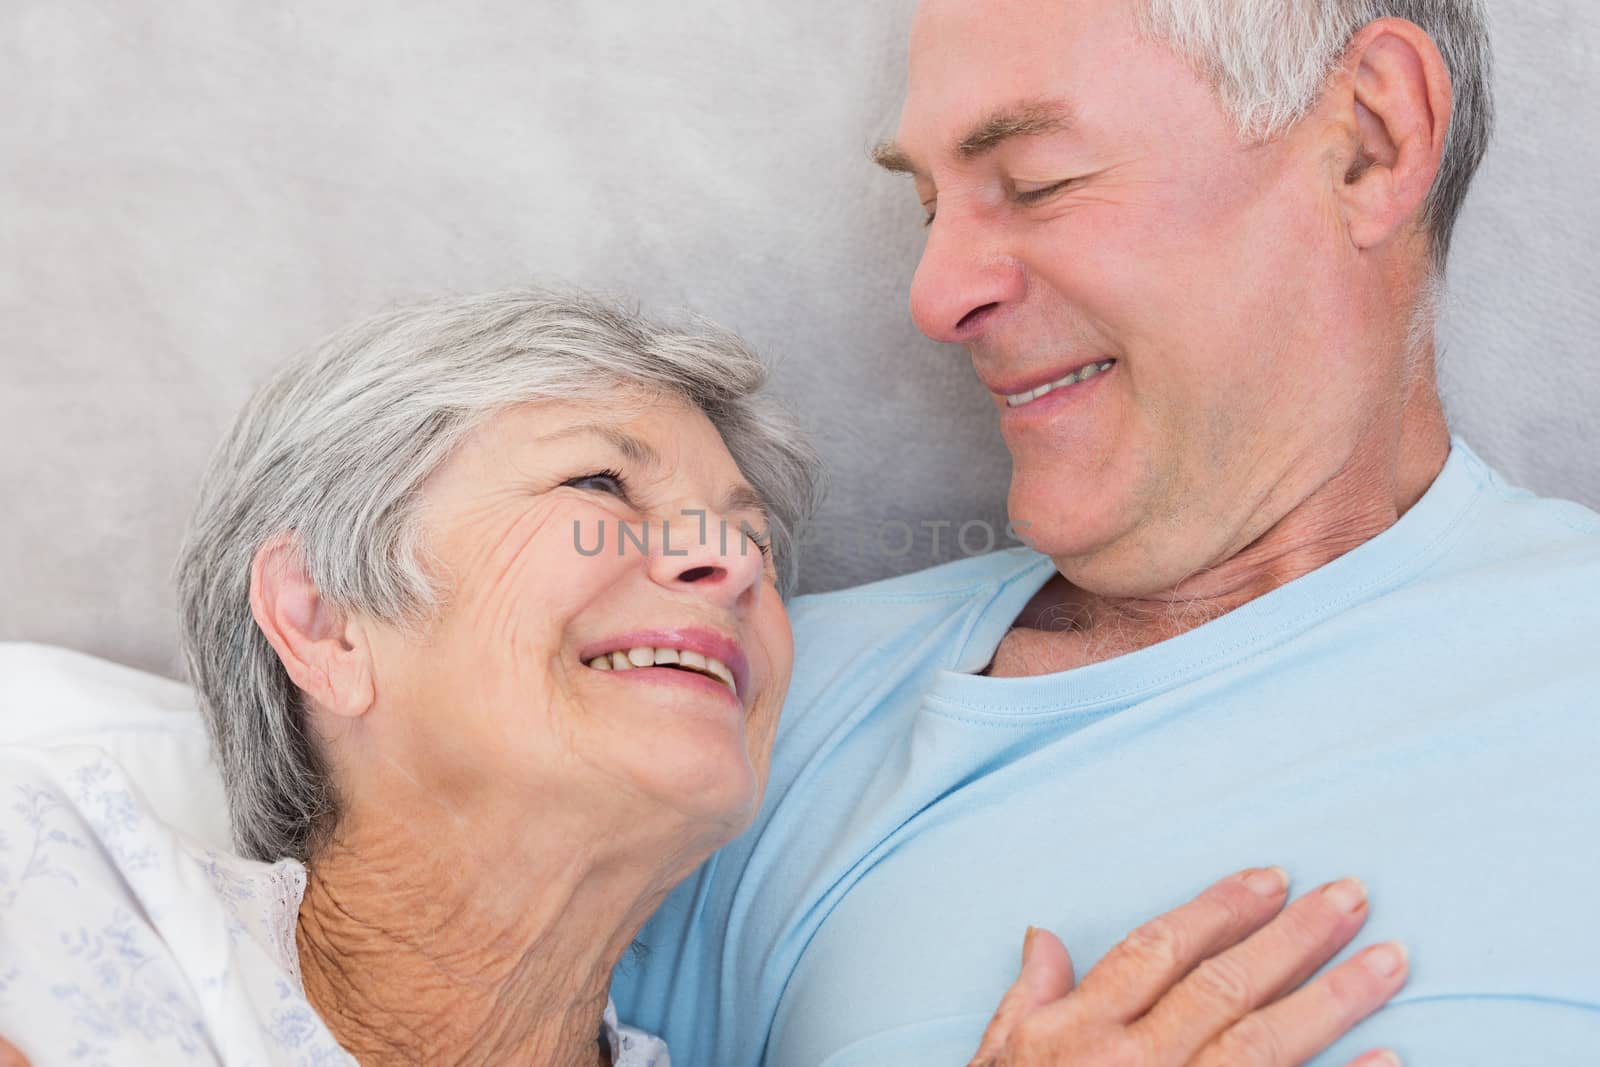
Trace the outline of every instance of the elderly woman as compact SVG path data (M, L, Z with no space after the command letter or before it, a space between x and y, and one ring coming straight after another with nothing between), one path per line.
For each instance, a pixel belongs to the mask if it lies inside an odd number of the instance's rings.
M25 962L0 960L0 1023L39 1062L158 1062L667 1064L659 1041L618 1025L606 996L612 971L665 893L750 821L759 803L793 652L781 594L793 569L792 533L814 500L816 460L790 422L761 392L763 367L736 339L710 328L657 326L593 300L517 291L402 310L359 325L284 368L250 401L208 472L177 576L185 652L224 778L239 858L204 849L161 827L104 752L63 750L8 753L4 773L31 807L0 829L33 848L26 867L0 868L0 906L27 911L27 935L9 917L3 943L39 950ZM1127 951L1096 968L1098 987L1142 990L1145 1004L1190 992L1186 1026L1144 1062L1182 1062L1248 1006L1205 1004L1171 967ZM1059 942L1033 937L1027 969L997 1015L984 1056L1009 1063L1017 1021L1060 1000L1071 983ZM1317 944L1293 943L1282 933L1314 915L1303 900L1239 948L1242 969L1303 978L1353 934L1359 918L1325 928ZM1281 875L1261 870L1225 881L1188 908L1235 915L1238 929L1205 952L1221 952L1282 907ZM1086 1035L1126 1023L1083 1008Z
M507 294L404 311L358 326L284 372L250 404L210 473L178 575L187 656L214 732L238 845L257 860L292 857L310 868L295 935L305 993L344 1047L365 1062L592 1062L611 970L665 892L750 820L758 802L793 652L778 583L793 527L813 501L815 461L790 423L760 393L762 365L726 334L660 329L591 301Z

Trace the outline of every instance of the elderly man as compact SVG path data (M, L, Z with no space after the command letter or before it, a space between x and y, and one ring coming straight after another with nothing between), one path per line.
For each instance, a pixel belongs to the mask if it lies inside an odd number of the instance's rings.
M1592 916L1600 806L1600 515L1512 489L1449 432L1435 383L1432 313L1454 222L1489 135L1488 49L1481 0L925 0L913 25L906 110L878 162L910 176L928 212L928 243L911 292L912 314L930 337L966 346L1015 459L1009 509L1036 549L997 554L797 604L797 675L759 824L679 891L641 936L649 951L618 976L622 1014L667 1035L677 1059L715 1065L955 1064L973 1054L1028 923L1057 931L1086 966L1131 928L1233 866L1279 862L1304 883L1359 871L1370 886L1372 917L1360 943L1404 939L1413 967L1407 990L1318 1062L1385 1044L1418 1065L1600 1063L1600 926ZM1064 975L1038 988L1026 1051L1044 1063L1073 1049ZM1302 1037L1260 1026L1236 1050L1242 1064L1264 1043L1292 1052ZM1291 985L1241 989L1216 972L1213 996L1256 1003ZM1152 957L1194 949L1150 939ZM1535 352L1506 379L1538 371Z

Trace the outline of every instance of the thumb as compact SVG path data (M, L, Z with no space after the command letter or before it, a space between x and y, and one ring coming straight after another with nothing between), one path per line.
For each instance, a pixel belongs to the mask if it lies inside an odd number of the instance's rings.
M1074 972L1069 953L1058 937L1049 931L1030 926L1025 937L1019 976L1003 997L984 1035L973 1062L977 1063L1000 1055L1017 1023L1034 1011L1066 996L1074 986Z
M1074 968L1069 954L1063 943L1053 932L1040 928L1030 927L1024 942L1022 965L1017 984L1028 986L1032 999L1029 1008L1040 1006L1059 1000L1073 989L1075 982Z

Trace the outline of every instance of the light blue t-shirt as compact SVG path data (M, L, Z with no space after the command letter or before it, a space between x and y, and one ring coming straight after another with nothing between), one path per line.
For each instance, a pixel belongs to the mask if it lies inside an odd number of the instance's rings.
M1048 926L1065 940L1081 974L1132 928L1240 867L1282 864L1300 890L1351 873L1371 887L1371 916L1355 947L1398 937L1412 950L1412 978L1397 999L1316 1062L1333 1066L1374 1045L1394 1046L1410 1067L1600 1065L1600 515L1510 488L1459 441L1426 496L1384 534L1312 573L1188 633L1123 657L1050 676L1000 680L977 675L1023 607L1053 573L1049 560L1024 551L1000 553L793 604L798 665L758 823L676 891L640 936L646 950L620 967L614 990L623 1017L667 1037L678 1062L719 1067L965 1064L1015 971L1026 925Z

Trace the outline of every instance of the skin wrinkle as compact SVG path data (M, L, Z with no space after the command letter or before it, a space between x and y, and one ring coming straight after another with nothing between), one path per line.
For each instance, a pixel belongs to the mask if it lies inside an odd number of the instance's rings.
M347 1048L364 1062L502 1062L508 1057L533 1055L533 1062L593 1064L594 1058L577 1051L585 1046L584 1034L595 1032L590 1021L604 1008L604 990L586 1000L576 996L571 1004L538 1020L559 1034L576 1032L578 1036L564 1040L558 1037L531 1048L519 1045L510 1031L512 1020L527 1024L528 1011L522 1004L542 1005L552 992L594 987L596 977L556 972L538 957L542 942L534 941L506 982L481 949L441 958L430 955L428 944L408 933L411 911L427 913L427 902L409 904L407 924L398 928L362 918L324 881L318 906L306 911L297 936L309 992L312 973L331 987L319 1007L344 1021L340 1031ZM490 994L496 1007L465 1032L442 1034L429 1004L431 991L445 998L462 999L464 989ZM430 965L431 973L412 974L399 997L372 995L374 985L359 963L368 958L381 967L395 948ZM446 928L463 918L458 908L432 921ZM577 1053L566 1059L555 1059L563 1046ZM321 921L330 914L338 917L338 922ZM509 989L517 996L495 995Z
M550 525L554 505L546 494L557 492L553 487L531 499L527 508L508 523L500 536L490 538L482 557L467 569L475 575L481 570L488 569L488 581L477 581L463 591L469 594L479 587L488 589L480 609L491 621L486 625L495 636L495 647L522 650L529 646L521 634L523 610L520 600L524 584L521 574L529 566L528 549ZM526 496L525 491L513 489L487 497L482 516L468 512L460 528L469 530L494 521L499 505L517 503ZM631 440L626 434L602 432L597 434L620 451L629 452L637 459L658 462L653 450L645 446L634 450L618 444L619 438ZM554 441L597 432L593 426L576 426L561 434L549 435L539 443L548 445ZM547 665L551 668L564 671L565 667L558 657ZM513 658L513 670L519 670L524 658L520 655ZM561 739L569 747L572 739L569 734Z
M542 1063L592 1063L588 1058L556 1059L555 1049L592 1047L610 967L601 965L587 978L600 992L554 1015L530 1016L518 1003L562 1002L567 990L587 988L571 970L550 976L551 964L540 952L553 938L528 931L555 928L571 908L575 890L557 891L544 907L517 914L514 907L487 927L470 921L481 904L528 897L513 887L480 881L455 903L438 886L418 885L415 867L385 863L409 846L402 835L365 834L381 844L360 852L344 838L317 859L301 914L300 939L308 997L347 1024L337 1031L342 1042L366 1062L501 1062L513 1058ZM538 1041L513 1049L491 1026L496 1019L517 1019L538 1031ZM449 1021L471 1016L470 990L501 993L490 998L477 1027L452 1027ZM523 961L505 973L498 946L528 944ZM440 1003L451 1005L446 1020L432 1018L429 1027L394 1027L415 1013L431 1018ZM437 951L425 930L449 931L457 945ZM354 889L362 899L360 912L344 898ZM545 986L530 982L524 971L545 975ZM457 871L484 866L470 861L453 865ZM340 961L335 971L321 973L328 960ZM517 999L505 996L506 989L519 991Z

